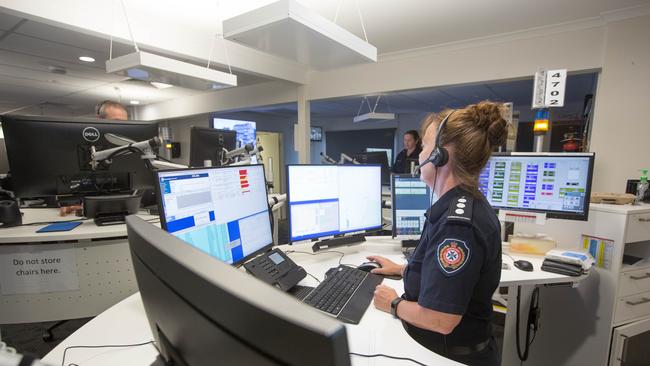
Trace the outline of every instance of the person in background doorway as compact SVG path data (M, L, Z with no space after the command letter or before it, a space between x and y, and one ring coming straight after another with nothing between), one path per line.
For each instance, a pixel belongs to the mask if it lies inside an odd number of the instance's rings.
M404 148L397 156L392 168L392 172L396 174L407 174L412 173L411 165L418 165L418 157L422 149L420 137L419 133L415 130L410 130L405 132L403 140Z
M128 120L128 113L125 107L121 104L117 102L109 100L105 100L96 106L96 112L97 118L101 119L120 120Z

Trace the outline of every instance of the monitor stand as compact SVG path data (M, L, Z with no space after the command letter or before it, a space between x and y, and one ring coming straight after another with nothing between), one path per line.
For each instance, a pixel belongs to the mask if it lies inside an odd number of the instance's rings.
M160 344L156 347L160 352L156 358L156 360L149 366L189 366L189 364L183 359L178 350L174 348L174 347L164 333L160 329L156 324L156 331L158 332ZM167 356L170 359L166 359Z
M324 239L316 242L312 247L313 252L317 252L322 249L330 249L335 247L344 246L361 243L366 241L365 234L356 234L347 236L335 237L331 239Z

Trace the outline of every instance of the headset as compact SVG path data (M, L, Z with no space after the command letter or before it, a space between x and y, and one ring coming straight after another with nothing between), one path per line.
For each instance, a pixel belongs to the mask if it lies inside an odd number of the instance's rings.
M441 167L447 164L449 157L448 151L444 147L440 146L441 133L449 118L456 110L452 110L441 122L438 128L437 133L435 144L434 148L428 158L418 166L418 172L425 164L432 163L436 167Z

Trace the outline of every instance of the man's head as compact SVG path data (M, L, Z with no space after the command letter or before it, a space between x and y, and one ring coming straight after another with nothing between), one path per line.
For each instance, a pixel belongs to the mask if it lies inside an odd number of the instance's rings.
M96 113L97 117L101 119L124 120L128 120L128 113L126 109L122 104L109 100L105 100L97 105L96 109Z

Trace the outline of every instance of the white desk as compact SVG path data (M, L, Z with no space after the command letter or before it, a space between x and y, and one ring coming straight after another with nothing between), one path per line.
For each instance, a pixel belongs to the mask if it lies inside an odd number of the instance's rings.
M67 347L75 345L130 344L153 340L139 294L135 294L101 314L78 330L46 356L43 360L55 364L61 364L63 351ZM460 365L428 350L413 341L404 330L400 321L393 319L391 315L380 311L370 305L359 325L347 325L350 351L366 354L379 353L409 357L429 365ZM76 349L68 352L66 363L73 362L89 366L118 365L149 365L155 359L156 351L151 345L121 349ZM404 261L398 241L385 237L369 237L367 242L361 245L335 249L345 254L340 263L357 265L365 261L368 254L379 254L400 262ZM533 262L536 270L532 272L524 272L516 269L504 270L502 276L502 286L512 286L522 285L531 287L535 284L573 282L580 279L540 271L541 259L532 257L527 259ZM295 252L288 255L311 274L321 279L328 268L338 265L340 254L326 251L320 254L312 255ZM407 365L412 363L382 358L369 359L352 356L353 365ZM299 244L291 246L280 246L282 250L311 252L310 244ZM403 282L385 279L384 283L395 288L399 294L403 292ZM301 284L316 286L315 280L308 276ZM504 349L504 365L513 363L507 356ZM514 321L511 321L512 329L506 328L506 333L514 333ZM511 264L511 260L505 257L504 262ZM514 342L512 335L509 341Z
M68 290L51 290L58 287L58 278L39 276L39 280L44 280L36 284L32 280L19 291L9 291L9 281L17 282L19 278L0 278L0 324L35 322L68 319L95 316L138 290L133 273L125 225L96 226L92 220L86 220L81 225L68 232L38 233L35 231L47 225L34 225L0 229L0 257L3 261L0 265L7 269L12 266L13 259L22 257L39 258L47 257L49 253L69 252L69 266L74 272L73 276L78 285ZM23 210L23 224L73 220L74 216L60 217L57 209L35 208ZM10 271L25 270L34 267L28 266L17 266ZM140 215L145 219L156 219L158 216Z

